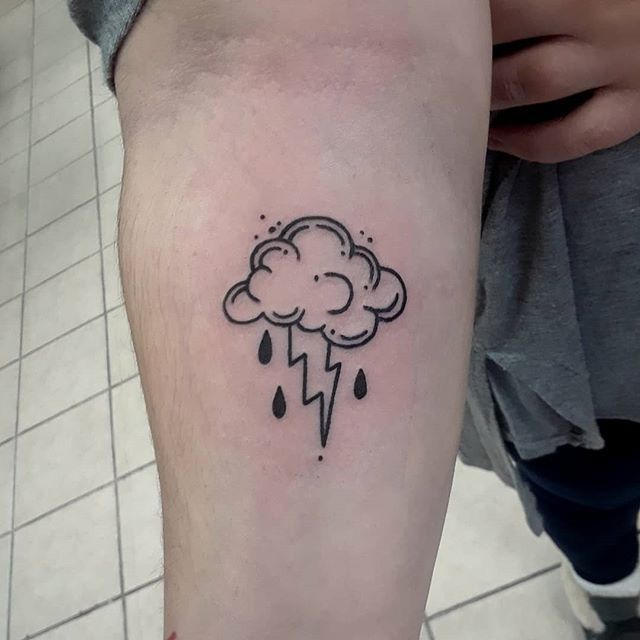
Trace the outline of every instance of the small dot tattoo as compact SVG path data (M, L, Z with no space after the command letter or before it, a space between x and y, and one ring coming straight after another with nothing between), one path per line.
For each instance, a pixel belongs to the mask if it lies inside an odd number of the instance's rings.
M265 215L263 214L260 215L260 220L264 220L265 219Z
M319 281L319 276L317 275L314 276L314 281L317 282Z

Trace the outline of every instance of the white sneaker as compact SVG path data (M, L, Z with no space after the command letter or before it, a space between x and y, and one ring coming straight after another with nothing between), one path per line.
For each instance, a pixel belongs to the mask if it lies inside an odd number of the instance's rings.
M585 633L585 640L640 640L640 595L619 597L609 597L601 595L592 595L581 586L576 578L573 569L565 562L562 569L562 574L565 591L574 614L580 623Z

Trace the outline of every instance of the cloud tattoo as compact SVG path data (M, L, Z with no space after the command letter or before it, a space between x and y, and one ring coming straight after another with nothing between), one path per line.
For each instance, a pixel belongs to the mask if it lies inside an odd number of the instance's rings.
M296 326L304 331L321 333L327 342L340 348L354 348L364 345L375 336L380 322L390 322L399 316L405 308L407 296L403 280L393 269L382 267L372 251L354 242L350 233L343 225L328 217L314 216L296 219L283 228L279 237L263 241L255 247L250 258L250 272L245 279L231 287L224 300L223 308L228 319L234 323L247 324L263 318L275 326Z
M223 301L223 311L228 320L237 324L251 324L263 319L275 327L287 328L288 334L287 362L290 367L302 364L302 405L318 402L321 446L326 446L330 428L333 408L342 366L341 362L332 362L332 348L353 349L363 346L374 338L381 322L388 323L402 314L407 302L406 287L400 275L391 268L381 266L377 258L369 248L355 243L347 228L331 218L320 216L301 217L282 228L279 235L258 243L250 254L248 275L229 289ZM316 389L313 393L309 387L309 361L319 357L303 351L297 353L294 346L295 331L319 334L324 340L324 363L314 371ZM268 365L272 357L272 344L269 331L264 331L257 356L261 364ZM277 386L272 405L273 415L280 420L286 413L286 399L282 386ZM356 399L362 400L368 392L366 375L361 368L355 378L353 392ZM271 226L268 233L276 233L277 227Z

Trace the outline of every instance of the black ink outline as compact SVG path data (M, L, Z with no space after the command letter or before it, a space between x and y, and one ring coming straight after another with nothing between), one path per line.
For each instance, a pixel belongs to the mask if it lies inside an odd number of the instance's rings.
M319 391L308 397L308 354L304 351L297 356L293 357L293 326L288 326L288 340L287 361L290 368L295 366L298 362L302 362L302 402L303 406L307 406L317 400L319 400L320 433L321 445L325 449L329 434L334 403L342 366L341 361L331 365L331 355L332 347L331 343L327 342L326 347L324 370L327 374L334 373L334 379L332 385L326 413L325 412L325 391Z
M338 273L334 272L326 272L322 275L327 278L334 278L342 280L347 285L349 294L347 301L343 306L337 309L328 310L327 313L333 315L338 315L343 313L350 307L352 302L353 302L354 296L353 286L350 280L343 274Z
M287 322L291 320L292 318L298 314L299 314L299 307L296 307L292 313L286 315L282 315L276 312L272 312L279 320Z
M373 252L365 246L355 244L347 228L337 221L326 216L309 216L296 219L284 226L277 237L264 240L254 247L250 257L250 276L245 280L234 285L227 293L223 302L223 312L230 322L238 324L249 324L263 318L277 326L287 326L292 323L300 323L305 315L305 309L296 319L294 313L279 317L277 313L272 313L269 318L263 310L257 316L248 320L237 320L228 313L227 306L229 299L232 304L236 297L244 291L253 302L260 303L260 299L250 290L250 282L251 274L261 270L271 273L271 269L262 263L263 258L272 251L283 251L283 243L294 253L297 261L301 259L299 251L294 242L295 238L299 233L309 230L312 226L335 235L342 246L349 246L348 260L357 255L361 257L368 263L371 291L375 291L379 285L384 270L396 278L402 290L402 299L400 308L396 310L397 298L385 309L378 309L368 305L362 307L374 315L374 322L371 331L360 332L351 336L341 333L337 334L345 343L333 342L334 346L346 349L358 348L373 339L379 329L379 322L389 322L403 314L407 300L406 286L400 275L393 269L381 266ZM311 329L299 326L301 330L308 332L323 332L327 324ZM331 337L323 334L326 340L331 341Z
M368 247L356 244L347 228L335 220L325 216L309 216L296 219L282 227L278 235L258 243L251 252L249 261L250 273L246 279L233 285L227 292L223 301L223 313L230 322L236 324L250 324L263 319L275 326L286 327L288 331L287 361L290 368L302 361L302 401L303 407L319 400L320 436L322 448L326 447L331 425L332 414L342 366L341 362L331 363L332 346L347 350L358 348L368 343L377 333L380 322L390 322L403 314L407 301L407 291L403 279L394 269L381 266L375 254ZM327 322L319 326L306 327L301 324L307 310L297 305L291 313L281 314L273 310L260 310L255 316L245 320L239 320L233 317L228 310L239 295L246 294L248 299L257 306L263 303L251 290L251 280L255 273L262 271L270 274L274 272L264 261L265 257L273 251L288 253L289 249L297 262L301 260L300 251L294 242L297 235L313 228L334 234L343 248L340 252L342 259L349 261L356 256L363 259L368 266L368 280L362 288L370 292L376 291L385 272L394 277L401 288L387 307L379 308L364 304L360 307L373 315L373 325L353 335L338 332L333 328L326 334ZM294 357L294 328L306 333L320 333L326 344L324 371L327 375L333 374L333 380L327 383L326 388L309 395L308 382L308 354L304 351ZM337 270L322 272L324 278L338 278L347 284L349 294L346 303L334 309L329 309L325 312L332 316L338 316L350 309L355 299L354 284L346 274ZM371 244L373 237L367 236L366 241ZM317 274L314 281L319 281Z

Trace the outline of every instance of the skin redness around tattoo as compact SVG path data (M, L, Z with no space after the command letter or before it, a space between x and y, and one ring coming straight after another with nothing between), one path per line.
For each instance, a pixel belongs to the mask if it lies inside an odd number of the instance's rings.
M391 268L381 266L376 256L369 247L357 244L346 227L332 218L321 216L299 217L283 227L281 222L269 227L270 237L256 244L249 256L249 274L229 289L223 301L223 311L229 322L245 325L263 320L276 328L287 332L287 359L289 367L300 364L302 372L301 401L304 406L317 401L321 447L326 446L330 430L335 397L339 382L343 358L352 357L352 351L372 341L382 323L388 323L400 316L405 309L407 298L406 287L400 275ZM308 353L294 349L297 332L316 334L324 346L324 363L312 363ZM258 360L263 365L269 365L273 356L272 336L268 329L264 328L258 349ZM282 386L278 385L272 403L272 414L280 420L286 416L287 404ZM360 401L368 394L367 376L360 368L353 384L353 396ZM324 374L325 384L309 389L308 372L312 365ZM373 239L360 230L361 239L371 246Z

